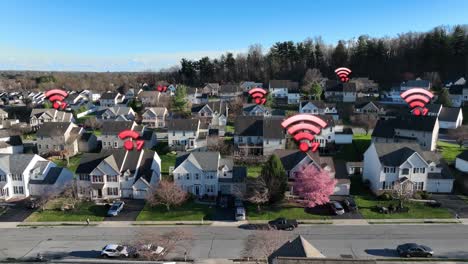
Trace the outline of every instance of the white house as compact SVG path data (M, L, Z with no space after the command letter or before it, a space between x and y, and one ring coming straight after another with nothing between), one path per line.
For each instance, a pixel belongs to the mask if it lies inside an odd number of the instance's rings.
M246 177L246 167L234 166L233 159L225 159L221 157L219 152L192 152L190 153L182 153L177 157L175 167L173 171L174 180L182 189L199 197L204 196L216 196L219 194L231 195L239 191L243 191Z
M289 104L299 104L300 100L300 95L299 86L298 82L294 82L289 80L270 80L269 85L269 93L271 93L273 98L279 100L277 99L284 100Z
M363 173L363 180L368 180L372 191L377 194L381 193L387 190L393 190L395 183L411 182L415 191L423 191L439 193L451 193L454 180L448 167L442 162L439 154L429 151L424 151L417 143L377 143L373 142L364 154Z
M248 91L253 88L257 88L257 87L261 88L263 87L263 83L256 82L250 81L243 81L245 82L241 82L240 86L243 91Z
M456 157L455 164L456 169L457 169L462 172L468 173L468 150L465 150L465 151L461 153Z
M115 106L111 107L101 107L96 113L96 115L97 119L102 120L106 120L125 121L134 120L136 116L136 114L134 110L130 107L124 106Z
M50 122L42 125L36 133L37 137L37 148L39 154L44 154L54 152L67 151L68 155L73 156L79 152L79 140L84 131L84 129L78 126L73 123L67 122Z
M161 169L161 160L157 153L153 151L145 149L140 151L127 151L123 149L116 149L112 150L104 150L100 153L85 153L82 157L76 171L78 178L77 183L79 197L89 197L94 200L105 199L118 199L123 198L144 199L147 197L149 189L156 186L160 179Z
M193 105L191 109L192 116L195 118L200 119L201 122L207 124L210 128L214 128L218 129L220 128L224 129L227 123L228 114L229 110L228 103L224 101L214 101L216 102L211 102L203 104Z
M14 154L10 155L6 154L0 154L0 200L19 199L28 197L32 195L40 195L46 188L51 191L58 193L62 188L73 180L73 173L65 168L57 167L56 164L37 155L33 154Z
M123 103L125 96L119 93L115 92L108 92L110 91L107 92L102 94L100 98L100 106L107 107L111 107L116 106L119 104Z
M322 101L302 101L299 105L299 113L308 113L316 115L331 115L336 120L339 118L338 113L336 106L336 104L330 103L326 103Z
M421 88L426 90L430 90L431 88L431 82L427 80L415 79L417 80L410 80L401 83L400 88L401 91L404 91L415 88Z
M74 121L72 112L59 111L55 109L34 108L32 111L30 115L30 126L35 130L37 130L42 124L50 122L72 122Z
M144 126L139 126L133 121L103 121L101 130L102 134L101 136L102 146L103 149L118 149L123 148L123 145L126 140L129 140L129 138L119 139L119 133L125 130L132 130L138 132L139 136L138 140L144 140L144 148L149 149L156 145L156 136L154 132Z
M171 148L185 150L193 149L197 148L197 140L199 136L200 126L200 121L197 119L173 119L168 122L168 144Z
M452 105L452 106L457 107L463 106L464 103L468 101L468 87L464 84L453 84L455 85L451 85L448 89L449 95Z
M165 128L166 126L166 120L168 116L168 111L166 107L146 107L142 115L142 124L146 125L151 128Z

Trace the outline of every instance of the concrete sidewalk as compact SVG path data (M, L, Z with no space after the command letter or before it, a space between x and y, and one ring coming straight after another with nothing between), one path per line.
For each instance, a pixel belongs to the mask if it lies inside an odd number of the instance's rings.
M440 224L459 224L468 225L468 218L458 219L367 219L341 219L319 220L297 220L302 225L321 225L325 224L346 226L353 225L387 224L391 225L396 224L412 224L417 225ZM249 224L265 224L269 221L265 221L260 221L178 221L108 221L90 222L90 226L97 227L128 227L161 226L192 226L237 227ZM87 226L86 222L0 222L0 228L14 228L43 227L68 227Z

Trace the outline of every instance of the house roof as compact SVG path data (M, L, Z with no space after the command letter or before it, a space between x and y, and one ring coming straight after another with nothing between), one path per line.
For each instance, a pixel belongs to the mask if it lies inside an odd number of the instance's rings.
M120 121L106 120L102 122L102 129L101 127L102 134L115 135L119 134L122 131L128 129L132 129L132 127L134 123L133 121Z
M305 239L300 235L293 240L289 240L271 254L268 258L271 260L277 257L294 257L317 258L324 258L326 257L322 254Z
M239 136L263 136L264 138L275 139L279 139L284 138L284 130L281 125L283 119L280 117L274 117L252 116L238 116L235 122L235 134Z
M451 85L449 88L449 94L454 95L461 95L463 94L463 90L468 88L466 85Z
M456 122L461 112L461 108L451 107L443 107L441 111L440 110L439 119L440 121L451 122Z
M69 112L61 111L55 109L37 108L33 108L31 112L30 117L34 116L38 118L42 115L45 114L49 116L51 117L49 118L55 118L56 121L66 122L70 122L73 118L73 114Z
M226 114L226 110L227 106L225 102L223 101L213 101L215 102L210 102L202 104L196 104L192 106L191 111L193 113L198 113L201 109L202 111L203 107L208 106L213 112L217 112L221 114Z
M175 168L176 168L183 162L188 159L191 163L205 171L217 171L218 169L218 165L220 158L220 153L218 152L213 152L209 151L207 152L196 152L186 153L184 152L179 154L176 159Z
M145 107L145 112L150 111L154 113L155 114L160 117L166 114L167 114L167 108L165 107L147 107L146 109Z
M150 183L153 174L153 170L151 168L153 163L155 152L150 150L144 150L143 155L140 162L140 166L138 169L137 176L135 179L135 183L138 179L142 178L148 183Z
M289 92L290 90L293 91L298 90L299 86L298 82L294 82L290 80L270 80L269 85L270 88L287 88Z
M22 174L33 158L34 158L35 154L11 154L13 155L5 154L0 154L0 169L7 173L16 174Z
M77 175L78 174L88 174L92 172L102 161L111 156L112 156L112 153L105 151L103 151L99 153L84 153L81 158L78 166L76 170Z
M112 99L112 100L116 98L119 94L120 93L114 92L106 92L102 94L100 98L101 99Z
M394 167L400 166L402 164L411 156L416 152L428 163L434 162L439 165L441 158L439 154L434 152L422 150L418 143L373 143L377 152L378 157L382 164L387 166Z
M13 135L15 136L11 136L5 141L0 141L0 148L3 148L11 146L18 146L23 145L23 143L21 137L17 135Z
M219 182L228 183L240 183L244 182L247 176L247 168L244 166L234 166L232 169L232 178L218 178Z
M450 170L447 164L443 163L442 163L438 166L442 167L441 172L433 173L435 172L429 172L428 174L428 178L431 179L454 179L454 176L452 175Z
M458 158L465 161L468 161L468 150L466 150L464 151L457 156L456 158Z
M441 104L431 103L424 106L428 109L428 113L437 114L439 114L440 110L441 110L442 106Z
M409 80L407 81L402 83L401 86L404 87L417 87L424 88L428 89L430 85L430 81L426 80Z
M301 161L307 156L307 153L301 151L288 149L275 149L274 154L279 157L281 161L285 170L288 171L292 169ZM312 157L317 156L318 158L318 154L313 152L309 152L309 153Z
M301 108L305 106L309 103L314 105L315 106L320 109L324 109L328 107L328 108L332 108L336 107L336 104L332 103L327 103L323 101L315 100L312 100L308 101L301 101Z
M195 131L198 129L200 121L197 119L173 119L168 122L168 130L183 131Z
M39 136L50 137L59 136L63 136L70 125L71 126L76 126L69 122L47 122L43 124L42 124L40 128L37 130L36 135Z
M28 182L31 184L48 184L52 185L55 184L55 183L64 169L65 168L59 167L51 167L47 172L43 180L34 180L32 179Z
M207 83L204 88L213 89L219 89L220 87L219 83Z
M372 137L376 137L393 138L395 135L395 129L421 131L432 132L438 117L433 116L418 116L408 115L386 120L382 119L379 119L372 133Z
M242 90L238 84L225 84L220 86L219 91L220 94L225 93L233 93L240 92Z

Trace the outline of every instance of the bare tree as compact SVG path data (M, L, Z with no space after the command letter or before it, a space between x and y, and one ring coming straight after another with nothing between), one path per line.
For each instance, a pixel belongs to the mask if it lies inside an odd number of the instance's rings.
M377 123L378 119L375 115L369 114L370 115L364 114L361 114L357 115L350 116L351 122L354 126L357 126L362 128L365 130L366 134L367 135L370 129L375 127L376 123Z
M413 196L414 192L413 187L413 183L408 180L401 183L399 182L395 182L393 186L392 195L394 199L399 201L399 208L403 208L404 203L410 199Z
M321 89L320 82L323 78L321 73L319 69L313 68L315 69L308 69L305 74L303 80L303 84L301 88L303 92L309 95L309 99L310 99L312 95L317 98L320 99Z
M223 155L228 155L232 153L232 145L225 141L224 138L218 138L216 143L213 145L208 146L208 150L213 151L217 151L221 153Z
M187 200L188 196L187 192L184 191L180 186L173 182L166 180L161 180L156 188L151 189L148 196L147 201L151 206L162 205L166 206L168 212L172 206L177 206L183 204Z
M76 182L72 182L64 186L61 196L64 200L63 204L61 206L62 209L74 209L76 206L80 201L79 197L78 196L78 192Z
M468 137L468 127L466 126L462 126L456 129L452 129L448 130L448 135L452 138L454 138L456 142L459 146L461 149L463 146L466 139L467 141Z
M230 101L229 104L228 109L229 107L229 118L233 120L236 117L240 115L242 115L243 103L243 101L241 97L236 97L235 99Z
M94 130L99 129L100 129L102 125L96 118L97 117L92 117L85 120L84 125L86 127L88 127Z
M51 186L46 186L48 187L42 188L40 189L38 193L33 197L37 199L34 200L34 202L41 211L45 210L45 207L48 202L57 197L58 193L57 193L56 189Z
M249 179L247 183L247 191L245 195L245 200L249 201L249 202L257 205L257 210L260 211L261 209L261 205L262 205L268 202L270 198L270 195L268 187L263 177L259 177L255 179Z
M263 258L268 259L268 257L284 244L289 238L286 232L282 231L272 230L266 231L259 231L252 234L247 237L242 254L244 257L253 258Z

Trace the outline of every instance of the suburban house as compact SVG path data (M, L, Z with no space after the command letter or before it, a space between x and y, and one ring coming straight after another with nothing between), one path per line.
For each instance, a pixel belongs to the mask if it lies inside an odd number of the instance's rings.
M24 152L24 148L21 136L17 135L10 135L7 133L1 133L0 136L0 154L19 154Z
M404 91L415 88L421 88L426 90L430 90L431 88L431 82L427 80L415 79L417 80L410 80L401 83L400 88L401 91Z
M218 95L221 100L228 101L240 96L243 94L242 88L237 84L225 84L220 86Z
M284 149L286 141L285 138L285 132L281 125L283 118L279 117L248 116L238 116L235 122L234 143L235 151L235 155L240 157L245 156L267 156L272 154L277 149Z
M346 83L342 83L337 81L332 80L328 80L326 83L324 94L326 99L329 101L338 102L355 102L357 97L357 93L356 84L350 82Z
M256 82L250 81L243 81L245 82L241 82L240 86L243 92L244 91L248 91L253 88L257 88L257 87L261 88L263 87L263 83Z
M144 126L139 126L133 121L103 121L101 130L102 134L101 136L102 146L103 149L118 149L123 148L123 145L126 140L130 140L129 138L121 139L119 137L119 133L125 130L131 130L135 131L139 133L139 139L144 141L144 147L149 149L156 145L156 136L152 131L148 129Z
M199 88L193 87L188 87L187 90L187 97L189 102L193 104L201 104L208 103L209 99L209 97L208 99L209 94L202 91L204 90Z
M417 116L409 115L407 116L403 116L386 120L382 119L378 120L372 134L372 142L381 143L418 142L423 149L432 151L436 149L436 144L439 132L439 122L437 117L431 116Z
M208 83L201 89L202 91L202 93L209 94L211 96L218 96L219 94L220 87L219 83Z
M269 93L271 93L273 98L278 102L285 104L299 104L300 98L299 83L288 80L270 80L269 85Z
M31 111L30 118L30 125L33 130L37 130L42 124L50 122L72 122L74 121L73 116L74 115L70 112L59 111L55 109L35 108Z
M365 114L370 115L368 114L377 115L383 115L385 114L385 110L384 106L377 102L373 101L369 101L367 102L358 102L354 104L354 113L357 114Z
M455 164L456 169L457 169L462 172L468 173L468 150L465 150L456 157Z
M134 120L136 115L135 111L130 107L126 106L115 106L111 107L106 107L102 108L95 113L98 120L106 120L125 121Z
M233 160L222 158L219 152L191 152L189 153L182 153L178 155L173 172L174 181L184 190L199 197L206 196L231 195L245 191L245 181L247 172L245 167L235 166Z
M423 150L420 145L413 143L379 143L373 142L364 154L363 173L363 180L368 180L372 191L377 194L394 189L395 184L411 184L414 191L424 191L438 193L451 193L454 180L447 165L441 162L441 158L439 154L435 152Z
M200 120L196 119L174 119L169 121L168 122L168 143L169 147L179 150L186 150L193 149L197 148L197 140L199 136L200 128Z
M46 190L57 193L64 187L73 181L73 173L65 168L59 167L54 163L45 159L38 155L34 154L0 154L0 200L4 200L25 198L31 196L37 196L43 194Z
M141 91L137 96L141 101L144 106L156 106L156 104L161 93L157 91Z
M463 121L463 113L461 108L457 107L444 107L440 104L429 104L425 106L428 110L427 116L434 116L438 117L440 129L455 129L461 126Z
M194 105L191 107L192 117L199 119L202 123L207 124L211 128L223 128L227 125L228 111L229 107L227 102L223 101L215 101L204 104Z
M251 104L245 104L243 105L242 114L245 116L285 116L285 112L284 110L276 109L272 109L263 105Z
M100 106L105 107L111 107L116 106L123 103L125 98L125 96L117 92L108 92L110 91L103 93L100 98Z
M273 154L277 156L281 161L290 181L294 181L295 178L298 172L307 166L315 166L319 170L324 170L329 173L331 178L336 178L335 164L332 157L321 157L318 152L303 152L299 150L279 149L275 150ZM349 195L350 187L350 179L345 175L341 175L344 177L337 178L337 183L335 187L334 195ZM291 184L290 193L294 195L294 191Z
M156 186L160 179L161 169L161 160L157 153L153 151L145 149L140 151L127 151L123 149L115 149L111 150L104 150L99 153L85 153L82 157L76 171L77 177L78 196L83 197L89 197L94 200L99 199L118 199L122 198L145 199L150 189Z
M142 123L150 128L165 128L166 126L166 120L168 116L168 111L166 107L146 107L142 115Z
M462 107L464 103L468 101L468 86L466 86L466 84L461 85L453 84L455 85L452 85L448 88L449 96L453 107Z
M37 137L37 148L39 154L53 153L58 154L58 152L66 151L67 155L72 156L80 152L79 146L79 142L84 130L83 128L79 127L73 123L67 122L52 122L43 124L36 133ZM95 139L89 139L89 144L95 143ZM91 145L88 149L93 147Z
M334 120L339 118L338 113L336 106L336 104L332 103L328 103L321 101L302 101L299 105L299 113L310 113L316 115L329 115L333 116Z

